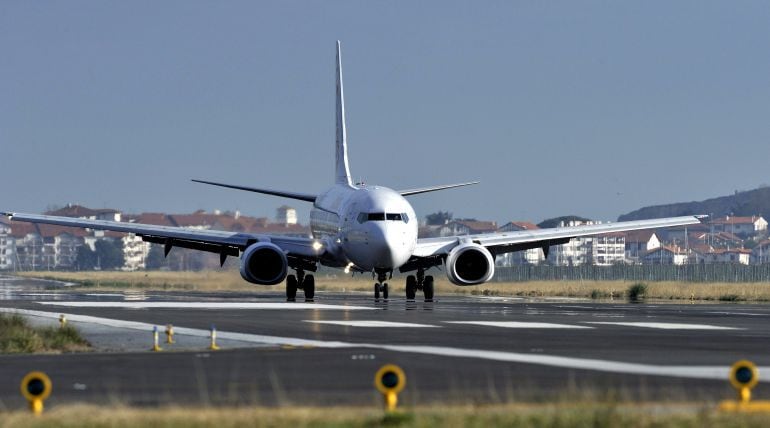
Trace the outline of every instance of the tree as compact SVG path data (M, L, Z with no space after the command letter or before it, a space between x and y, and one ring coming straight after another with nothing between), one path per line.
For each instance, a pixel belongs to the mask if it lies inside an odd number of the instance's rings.
M78 247L75 261L75 265L78 270L93 270L97 263L97 255L95 251L92 251L88 245L82 245Z
M162 245L152 244L145 261L145 268L149 270L154 270L163 268L168 266L168 264L163 252L164 252Z
M447 223L452 220L453 214L449 212L445 212L439 211L439 212L428 214L426 218L427 225L442 225Z
M124 264L124 258L122 240L102 239L96 241L95 246L96 254L98 258L98 264L102 270L109 270L120 269Z

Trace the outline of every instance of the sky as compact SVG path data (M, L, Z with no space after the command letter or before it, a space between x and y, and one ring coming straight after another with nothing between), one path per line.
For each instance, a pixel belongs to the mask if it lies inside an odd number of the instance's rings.
M420 217L440 209L464 218L534 221L571 213L605 221L646 205L700 200L767 185L770 154L770 3L766 1L418 1L133 1L0 1L0 210L40 212L50 206L72 203L131 212L185 213L200 209L238 210L247 215L274 217L277 206L287 203L297 208L301 222L308 222L309 203L195 184L192 178L310 193L320 192L333 182L335 41L341 39L351 173L356 180L398 189L477 180L480 185L409 197Z

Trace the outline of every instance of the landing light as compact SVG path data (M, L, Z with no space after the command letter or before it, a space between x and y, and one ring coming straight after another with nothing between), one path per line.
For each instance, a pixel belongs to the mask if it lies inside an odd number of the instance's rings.
M312 244L312 246L313 250L317 251L321 250L323 246L320 242L317 241Z
M346 274L350 273L351 268L355 265L353 263L349 263L344 269L344 273Z

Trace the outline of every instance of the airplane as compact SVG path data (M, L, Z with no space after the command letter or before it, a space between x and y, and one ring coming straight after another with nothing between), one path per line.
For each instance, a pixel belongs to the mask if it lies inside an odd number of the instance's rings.
M240 274L245 281L260 285L275 285L285 281L287 301L295 301L298 290L302 290L306 301L313 301L315 294L315 277L310 272L316 272L319 265L343 269L347 272L371 273L376 280L373 290L375 299L390 297L387 280L392 278L393 272L409 273L405 280L407 300L414 300L420 290L427 302L434 299L434 277L425 273L430 269L443 267L450 282L459 286L477 285L492 280L495 270L495 256L506 253L541 248L547 258L550 247L567 243L573 238L605 233L688 225L701 223L697 216L689 216L545 229L430 238L418 238L418 217L406 198L424 193L466 186L479 183L471 182L401 190L374 185L354 184L350 173L345 115L340 41L336 43L336 110L335 183L319 195L237 185L194 179L195 182L309 202L313 204L310 216L311 237L303 238L208 230L8 212L0 212L14 221L38 223L131 233L141 237L144 241L163 245L166 257L173 247L178 247L217 253L222 266L228 256L241 257Z

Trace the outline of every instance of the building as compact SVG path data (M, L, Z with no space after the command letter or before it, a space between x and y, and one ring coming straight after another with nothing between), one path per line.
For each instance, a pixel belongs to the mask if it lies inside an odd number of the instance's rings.
M289 225L295 225L298 223L296 209L293 208L286 205L277 208L276 221L278 224Z
M8 224L3 218L0 222L0 270L13 270L15 267L16 254L15 256L15 240L11 234L12 229L9 223Z
M75 204L67 204L65 207L51 211L46 212L45 215L61 216L94 220L121 221L121 215L120 211L113 209L92 209Z
M726 216L724 217L714 219L708 223L713 232L728 232L743 238L754 236L767 231L768 223L765 219L760 216L745 217L731 216Z
M439 230L438 235L442 237L448 236L469 235L473 234L490 233L496 232L498 228L496 222L492 221L462 220L453 220L442 226Z
M651 230L641 230L637 231L624 232L625 238L625 256L629 261L636 262L640 262L642 257L653 250L661 247L661 241L658 236L657 233Z
M496 266L503 267L518 265L537 265L545 261L545 257L541 248L536 248L515 252L501 254L496 257ZM512 232L516 232L540 229L537 225L529 222L511 221L500 227L497 231L501 233Z
M688 255L686 251L678 247L666 246L660 246L645 253L640 257L643 264L681 265L687 264L688 260Z
M756 264L762 264L770 262L770 239L766 239L759 242L756 247L752 251L752 262Z
M611 233L595 236L592 242L592 264L599 266L606 266L626 263L626 234L620 233Z
M740 248L726 249L722 249L705 246L694 247L693 250L695 263L701 264L722 263L728 263L748 265L751 261L752 251L747 249Z

